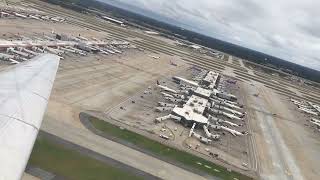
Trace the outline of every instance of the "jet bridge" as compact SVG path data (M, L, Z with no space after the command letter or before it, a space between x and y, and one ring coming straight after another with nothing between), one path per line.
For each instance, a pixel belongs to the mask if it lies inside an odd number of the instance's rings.
M203 129L209 139L211 139L218 140L220 137L220 135L218 134L213 135L213 134L209 132L208 127L205 125L203 125Z

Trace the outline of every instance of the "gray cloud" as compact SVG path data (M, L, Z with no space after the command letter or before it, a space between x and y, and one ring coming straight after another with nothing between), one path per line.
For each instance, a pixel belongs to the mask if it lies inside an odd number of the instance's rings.
M182 24L186 24L196 30L211 36L237 44L263 52L315 69L320 70L320 32L320 1L308 0L270 0L268 1L254 0L167 0L115 0L120 2L132 5L152 11L162 16L174 19Z
M315 38L320 38L320 19L314 17L312 20L311 18L309 22L306 22L299 24L296 25L301 28L302 31L304 31L304 33L308 34L314 37Z

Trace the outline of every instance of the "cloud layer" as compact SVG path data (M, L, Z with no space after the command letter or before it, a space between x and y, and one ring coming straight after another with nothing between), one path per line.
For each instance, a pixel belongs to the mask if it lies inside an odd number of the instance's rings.
M135 6L152 11L162 16L171 18L176 20L182 24L186 24L196 30L216 38L224 40L266 53L318 70L320 70L320 1L308 0L272 0L268 1L254 0L164 0L115 0L117 1Z

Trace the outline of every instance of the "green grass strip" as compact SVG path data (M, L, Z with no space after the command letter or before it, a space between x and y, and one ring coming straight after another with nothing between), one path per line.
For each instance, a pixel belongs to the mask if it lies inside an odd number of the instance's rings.
M37 139L28 163L34 167L38 167L42 169L58 175L71 180L89 180L87 179L96 180L123 180L125 179L136 180L143 179L130 173L114 167L84 155L80 154L80 153L66 148L61 145L52 142L43 137L39 137Z
M252 178L246 176L241 174L234 171L230 172L225 168L196 156L189 153L172 148L150 139L134 132L130 131L126 129L120 129L119 127L107 122L98 119L94 117L90 116L90 121L95 128L108 135L124 140L137 146L138 147L148 151L157 156L160 156L168 159L168 158L197 170L199 170L213 176L218 177L225 180L234 180L234 178L241 180L251 180ZM205 167L205 165L206 165L212 168ZM200 162L203 165L199 165Z

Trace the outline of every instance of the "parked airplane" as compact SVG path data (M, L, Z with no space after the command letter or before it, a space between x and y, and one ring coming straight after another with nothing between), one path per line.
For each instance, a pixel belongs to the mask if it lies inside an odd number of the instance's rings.
M154 59L161 59L159 58L161 57L157 56L150 55L148 56Z
M230 133L234 136L241 136L246 134L244 133L242 133L233 129L228 128L228 127L217 125L211 125L210 123L209 127L217 130L221 130L219 129L226 131Z
M175 66L179 66L177 64L171 61L170 60L170 65Z
M31 50L24 48L18 48L19 51L23 51L30 54L36 56L40 54L38 53L37 53Z
M41 19L46 20L50 20L50 17L48 16L41 16Z
M235 114L231 114L223 112L222 111L222 115L223 115L233 120L235 119L236 120L241 120L243 119L239 117L234 115Z
M75 51L75 53L81 55L82 56L86 56L86 53L81 50L74 48L70 46L65 47L67 48Z
M61 22L65 21L65 19L60 17L51 17L51 20L57 22Z
M314 115L316 116L320 115L318 113L306 108L299 107L298 109L308 114Z
M111 54L115 54L115 52L109 49L105 48L104 50L109 53Z
M30 18L38 20L42 20L38 17L33 15L29 15Z
M20 62L13 59L9 59L9 60L11 63L12 64L19 64Z
M158 86L158 87L165 91L173 93L177 93L178 92L174 90L165 86L159 85Z
M310 119L312 120L309 120L315 122L320 123L320 120L313 118Z
M39 47L34 46L33 45L32 50L40 53L46 53L44 49L42 49Z
M240 136L244 135L244 134L240 132L229 128L224 126L221 126L221 129L226 131L230 133L234 136Z
M160 93L165 97L175 98L173 96L167 93L163 92Z
M44 47L44 49L53 54L55 54L60 56L65 52L61 50L48 47Z
M10 14L5 12L0 12L0 17L6 17L10 16Z
M13 53L23 57L26 58L30 58L29 54L16 50L13 48L7 48L7 52L9 53Z
M109 55L109 53L101 49L98 50L103 54L108 55Z
M8 60L15 58L13 57L15 56L11 55L0 53L0 59L10 61Z
M59 50L63 50L63 51L72 53L76 53L76 51L75 50L63 47L59 47Z
M2 60L11 62L11 64L18 64L21 62L14 60L18 57L17 56L11 55L0 53L0 59Z
M320 128L320 121L316 119L313 118L309 121L313 124L316 125L319 130Z
M122 52L113 47L111 48L112 50L113 51L117 53L122 53Z
M210 115L208 119L215 122L219 123L223 123L233 126L239 127L239 125L232 122L221 119L211 116Z
M18 17L23 18L27 18L27 16L25 15L14 12L13 14Z

